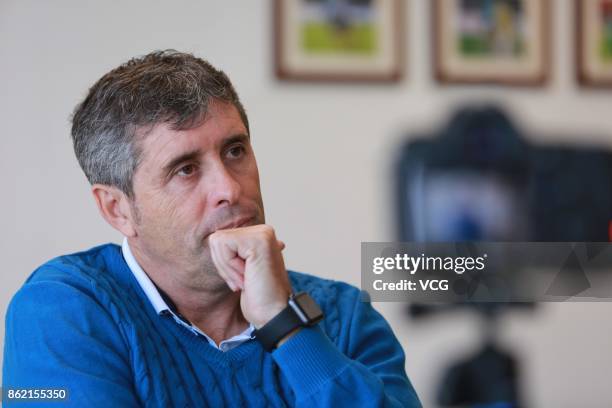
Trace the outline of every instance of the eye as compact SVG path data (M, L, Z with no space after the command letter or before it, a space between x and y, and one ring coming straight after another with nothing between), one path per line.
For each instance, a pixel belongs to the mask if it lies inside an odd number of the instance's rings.
M246 149L244 145L240 144L238 144L231 147L227 150L227 154L229 158L236 159L241 157L246 153Z
M194 174L197 170L197 166L193 164L188 164L179 168L175 174L182 177L188 177Z

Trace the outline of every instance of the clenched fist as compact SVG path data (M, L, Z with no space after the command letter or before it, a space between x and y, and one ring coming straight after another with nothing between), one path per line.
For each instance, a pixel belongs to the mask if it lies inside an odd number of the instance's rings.
M284 247L283 243L277 240L273 228L267 225L256 225L241 228L218 230L209 236L209 243L213 261L217 268L220 275L233 291L241 290L240 304L244 317L258 329L264 325L286 307L288 299L291 293L291 288L281 251Z

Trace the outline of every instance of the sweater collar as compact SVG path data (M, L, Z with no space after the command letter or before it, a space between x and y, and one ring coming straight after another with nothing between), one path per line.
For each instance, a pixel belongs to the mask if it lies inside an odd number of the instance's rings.
M226 351L236 347L252 338L252 334L255 327L251 324L241 333L223 341L218 345L207 335L196 326L192 324L183 316L178 311L174 303L169 296L160 289L149 277L138 263L130 249L128 241L125 236L121 248L124 260L151 304L158 315L171 315L178 324L184 326L195 334L204 336L212 346L222 351Z

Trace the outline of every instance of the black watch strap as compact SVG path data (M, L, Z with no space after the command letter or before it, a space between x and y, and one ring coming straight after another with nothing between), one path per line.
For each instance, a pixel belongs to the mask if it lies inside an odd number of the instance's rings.
M269 352L275 349L279 341L292 331L303 325L302 322L290 306L288 306L262 327L253 332L254 337L260 342L265 350Z

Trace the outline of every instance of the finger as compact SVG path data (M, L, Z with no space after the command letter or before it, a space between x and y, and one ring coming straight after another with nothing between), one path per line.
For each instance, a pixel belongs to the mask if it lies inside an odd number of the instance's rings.
M220 263L226 268L227 274L237 288L242 289L244 288L244 275L246 266L246 262L238 253L239 242L235 239L240 237L239 235L231 233L224 233L220 236L222 239L215 240Z
M241 286L241 280L239 277L239 273L234 269L238 266L230 265L229 260L235 257L235 256L229 248L216 240L210 241L211 256L214 263L220 276L228 285L232 291L238 290Z
M223 265L226 271L228 278L231 279L237 289L243 289L244 285L243 279L244 275L245 265L245 261L237 255L235 251L230 248L226 245L221 244L219 250L220 257L220 261Z
M232 292L236 292L237 289L235 285L232 281L228 280L225 280L225 282L228 286Z
M228 261L228 266L233 270L232 277L233 281L235 282L240 289L244 289L244 277L245 261L241 258L236 256Z

